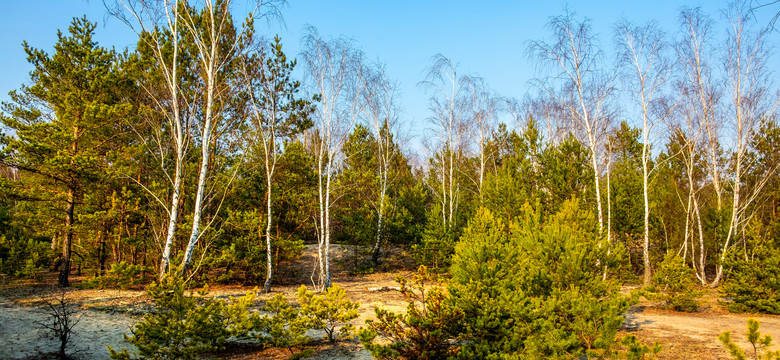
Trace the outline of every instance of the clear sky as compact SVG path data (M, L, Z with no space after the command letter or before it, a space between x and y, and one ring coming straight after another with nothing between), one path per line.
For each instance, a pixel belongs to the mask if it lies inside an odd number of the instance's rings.
M369 58L379 60L386 64L391 77L400 82L405 119L419 136L428 115L426 93L416 84L422 79L433 55L440 53L458 63L460 74L480 74L494 90L505 96L522 97L529 91L528 81L534 77L534 66L525 53L528 40L548 39L549 32L544 25L551 16L562 14L564 7L591 19L603 49L610 55L613 48L612 25L623 16L636 24L655 19L669 34L677 33L677 14L682 6L699 6L716 21L715 28L721 34L726 24L720 15L720 9L726 6L726 0L687 1L677 0L632 1L621 0L577 1L571 0L521 1L399 0L389 1L367 0L291 0L283 10L284 26L277 24L259 26L258 32L272 36L279 33L288 56L297 54L303 27L314 25L324 37L346 36L353 39ZM72 18L86 14L91 21L98 21L96 37L101 46L121 48L135 45L134 33L122 23L107 16L102 0L4 0L0 14L0 70L0 101L8 101L7 93L28 80L30 68L20 43L25 40L34 47L50 51L56 40L57 28L66 32ZM757 21L766 23L772 12L780 10L777 6L761 10ZM243 18L241 0L234 10L234 18ZM777 43L777 32L772 35L772 43ZM777 64L776 57L769 64Z

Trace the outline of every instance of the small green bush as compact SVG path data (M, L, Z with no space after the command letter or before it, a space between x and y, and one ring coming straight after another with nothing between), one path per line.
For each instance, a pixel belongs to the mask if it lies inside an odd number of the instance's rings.
M699 288L694 279L694 270L687 266L683 258L671 252L665 255L664 259L652 279L652 286L647 289L646 295L652 299L660 299L665 301L667 307L671 308L677 311L694 312L698 310L700 306L698 299L707 292Z
M50 243L28 239L23 239L7 236L0 236L0 273L8 274L13 276L34 279L38 279L40 273L49 263L51 256Z
M726 280L720 289L722 297L730 299L726 306L731 312L758 312L779 315L780 311L780 250L758 239L752 255L747 259L741 254L735 252L726 258L725 267L728 271Z
M327 289L325 293L321 295L316 294L311 291L307 291L306 286L302 285L298 290L298 298L302 316L307 317L312 328L325 331L330 342L334 344L339 337L347 337L353 335L355 331L355 327L347 322L358 317L357 310L361 304L352 301L347 296L345 291L339 286L335 285ZM340 331L336 333L336 326L340 326Z
M661 345L657 342L654 343L652 347L641 342L633 335L627 335L622 338L620 342L626 349L623 355L628 360L647 360L654 359L657 354L662 351Z
M456 343L456 330L463 318L463 310L446 305L447 293L439 286L428 287L427 284L439 281L425 266L421 266L410 282L400 276L396 279L401 286L400 291L408 301L407 314L397 314L378 308L374 309L377 317L376 321L366 320L367 327L359 329L359 339L363 346L377 359L443 359L456 355L459 349ZM379 341L375 341L379 337L383 338Z
M753 351L753 358L759 360L775 360L780 359L780 350L776 351L768 350L772 343L772 337L768 335L761 336L759 331L760 324L758 320L748 318L746 338L751 343ZM725 331L719 337L719 339L724 345L732 356L738 360L745 360L746 356L743 350L736 345L732 340L730 331ZM762 356L760 353L766 350L766 353Z
M116 289L125 290L130 286L139 284L143 282L143 274L147 269L141 265L135 265L122 261L122 262L113 264L104 276L97 276L83 281L79 286L82 288L107 289Z
M458 358L464 359L479 359L507 357L532 358L574 358L581 356L599 358L610 355L617 344L617 333L624 320L624 313L636 300L635 296L625 296L620 293L620 285L612 280L602 280L604 265L613 268L617 261L607 250L598 234L598 225L592 213L584 209L575 201L565 201L560 207L560 211L543 220L539 207L524 206L521 216L506 222L486 209L480 209L468 224L453 255L452 278L448 288L452 305L463 310L467 321L463 323L460 336L463 340Z
M147 292L156 304L156 310L146 315L131 331L131 336L125 335L125 339L137 348L137 357L141 359L195 359L201 353L220 349L231 334L226 322L224 302L214 299L202 299L207 293L207 288L200 292L196 298L192 293L185 295L185 282L179 276L168 276L160 283L153 283L147 287ZM126 349L119 353L109 347L112 359L131 359Z
M292 355L294 353L293 348L302 346L310 340L305 334L310 328L309 323L309 319L300 315L300 311L286 300L282 294L276 294L271 300L267 301L262 310L272 315L259 317L254 320L255 326L255 330L259 330L258 337L266 344L270 346L284 348L288 349Z

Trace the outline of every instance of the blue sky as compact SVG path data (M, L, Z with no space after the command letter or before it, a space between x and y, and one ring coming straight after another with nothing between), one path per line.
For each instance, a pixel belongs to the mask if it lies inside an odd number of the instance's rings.
M670 35L678 31L677 14L682 6L700 6L717 22L715 27L720 33L725 25L718 10L726 5L726 0L692 1L657 0L653 1L564 1L560 0L524 1L397 0L393 1L357 0L291 0L283 10L284 24L263 25L257 30L270 36L280 34L288 56L297 54L303 27L313 25L326 37L343 35L353 39L369 58L384 61L391 77L400 82L405 119L412 126L413 132L419 134L428 115L426 93L416 84L422 79L433 55L440 53L458 63L460 74L480 74L494 90L505 96L522 97L529 91L528 81L534 77L534 64L528 60L525 51L529 40L547 39L549 32L544 25L551 16L562 14L565 7L592 20L594 30L599 36L602 47L609 54L614 49L611 31L613 25L622 15L637 24L655 19ZM30 68L21 46L23 40L38 48L50 51L56 40L56 29L66 30L72 18L86 14L89 19L99 22L96 37L101 46L121 48L135 44L134 33L122 23L107 16L101 0L27 0L5 2L0 17L0 45L3 50L0 60L0 101L8 101L7 93L27 81ZM780 10L780 6L763 10L759 15L759 22L767 22L772 11ZM242 19L240 0L233 15ZM772 43L778 42L774 33Z

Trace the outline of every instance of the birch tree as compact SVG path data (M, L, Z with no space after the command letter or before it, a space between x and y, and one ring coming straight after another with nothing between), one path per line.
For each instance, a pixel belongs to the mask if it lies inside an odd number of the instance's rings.
M225 102L227 83L225 79L231 72L226 70L238 59L253 33L253 20L256 15L277 15L275 0L256 0L254 11L249 14L248 21L237 30L234 25L230 13L230 0L204 1L202 8L191 6L187 1L149 0L119 0L109 11L137 32L154 59L155 67L165 81L165 95L148 91L154 103L164 115L165 123L158 126L160 134L171 133L170 139L164 136L155 136L156 148L161 149L167 140L173 141L176 153L173 177L168 175L164 159L160 164L172 185L170 204L157 197L157 201L166 209L170 218L163 248L160 269L161 278L168 271L171 251L179 216L181 189L183 185L183 172L187 150L194 138L200 141L201 152L193 215L192 228L181 265L181 271L184 275L189 268L195 246L201 234L201 217L205 206L207 174L214 141L213 132L228 116L220 112ZM191 61L190 74L180 67L183 61ZM185 84L196 87L184 90Z
M262 153L266 184L266 223L265 234L267 257L267 270L264 291L269 293L273 274L272 247L273 201L273 183L277 165L284 152L283 141L312 126L309 115L313 110L309 101L299 97L300 82L292 80L292 73L297 63L296 60L288 61L283 51L280 38L276 36L272 45L250 58L243 68L244 80L249 92L251 121L254 130L250 144L260 149Z
M562 106L567 114L577 123L581 135L585 138L583 142L588 145L593 173L599 230L603 234L603 218L602 201L600 193L600 147L610 119L607 109L607 102L613 90L614 76L604 69L608 67L597 44L588 19L578 21L573 13L567 11L564 15L551 18L547 27L554 33L550 42L538 41L531 42L528 49L530 56L540 61L540 67L551 71L553 75L535 80L535 85Z
M666 43L663 38L663 33L657 25L652 22L642 26L633 26L626 18L618 23L616 30L617 43L620 50L620 62L626 65L628 74L627 83L640 111L642 124L642 153L641 157L642 169L644 215L643 228L643 250L644 272L643 281L646 286L650 284L651 278L651 271L649 253L649 220L650 216L649 197L649 163L651 156L650 149L651 133L657 124L663 120L669 113L669 109L658 104L663 85L667 82L670 70L670 64L665 56ZM660 111L653 112L654 107Z
M716 195L718 214L722 207L722 193L720 183L720 167L719 146L716 137L713 137L717 129L716 112L720 94L713 82L710 53L714 52L710 44L712 23L698 8L684 8L680 14L682 38L675 47L677 51L677 61L682 77L677 87L681 92L682 115L684 122L680 128L685 134L686 141L682 153L685 163L689 186L688 203L694 207L688 207L688 213L696 219L699 231L699 260L697 276L702 283L706 283L706 264L705 247L700 205L697 193L700 186L697 181L695 157L701 152L706 159L706 168Z
M391 168L398 153L398 149L392 139L397 133L397 128L400 124L399 111L397 103L398 85L389 79L383 64L377 63L375 64L362 64L358 73L358 84L359 104L361 112L373 133L376 144L377 173L378 183L378 199L371 204L376 212L377 225L374 245L372 251L372 261L375 265L379 263L380 246L383 233L383 229L388 192L394 180L391 174Z
M730 247L741 232L750 216L745 212L774 170L765 175L752 189L742 189L744 171L751 166L748 152L756 134L768 117L769 108L767 103L769 78L765 68L769 54L764 31L751 31L749 23L750 11L743 2L732 2L724 13L728 20L727 40L725 44L723 69L726 79L728 101L728 112L724 117L726 126L733 138L731 162L732 205L727 234L720 249L719 261L716 274L711 284L716 287L723 277L723 263Z
M331 284L330 261L329 255L331 230L330 225L330 212L333 201L331 197L333 176L338 166L339 152L356 118L355 96L349 96L358 58L357 52L349 41L342 39L326 40L320 37L315 28L310 28L303 41L303 51L301 55L306 67L306 77L314 91L318 93L319 104L313 118L317 134L316 155L318 179L318 199L319 211L317 231L318 239L318 276L313 285L320 290L329 288Z
M456 66L451 60L440 54L436 54L433 59L433 64L428 70L425 80L420 83L431 95L429 102L429 108L432 114L429 119L434 127L435 139L434 150L440 158L433 171L438 178L440 189L432 189L438 195L442 210L442 223L446 232L455 227L458 208L460 187L458 169L460 165L464 144L464 137L467 126L464 117L464 99L467 93L466 79L458 75Z
M141 81L140 85L146 93L155 112L160 115L161 120L150 116L142 118L153 130L148 140L135 129L150 154L156 159L170 186L170 199L162 199L149 188L138 182L165 210L168 219L163 241L161 245L162 251L159 272L161 280L169 269L170 257L179 220L184 167L187 150L191 142L192 104L184 94L182 87L183 79L186 74L181 70L182 56L182 46L180 18L179 14L180 8L175 1L131 0L122 0L109 9L110 13L125 23L139 35L139 50L142 56L145 52L151 59L150 74L144 80L151 78L159 78L162 84L161 89L155 87L155 81ZM168 162L169 157L173 157L173 168L172 175ZM171 147L175 154L171 155L167 153Z
M480 202L482 202L483 197L482 190L487 163L493 158L493 154L489 153L489 140L494 130L500 104L499 97L494 95L485 82L484 79L478 76L468 76L463 79L467 88L468 110L472 123L476 144L478 148L478 157L479 161L478 178L477 182Z
M223 112L227 85L226 78L233 75L230 71L225 71L242 56L248 41L251 41L252 29L251 14L249 22L243 24L239 29L235 29L230 11L230 0L206 0L202 9L188 8L181 12L182 24L194 49L193 54L197 60L202 93L201 119L198 123L201 152L198 180L196 190L191 233L181 265L181 274L186 274L190 266L194 249L201 235L201 219L205 205L205 193L211 151L213 131L229 116ZM264 1L258 1L256 10L264 5Z

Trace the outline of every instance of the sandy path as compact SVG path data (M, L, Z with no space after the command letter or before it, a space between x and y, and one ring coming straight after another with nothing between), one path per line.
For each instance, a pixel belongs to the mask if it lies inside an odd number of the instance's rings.
M761 324L759 331L763 334L769 334L775 339L773 343L775 350L780 348L780 317L764 315L752 315L724 313L720 314L710 313L678 313L646 308L642 306L635 306L627 313L625 327L630 332L636 332L643 341L654 340L662 344L663 350L659 355L659 359L731 359L718 339L719 335L725 331L731 331L733 340L744 349L748 349L750 345L745 338L747 320L752 317L758 319Z

